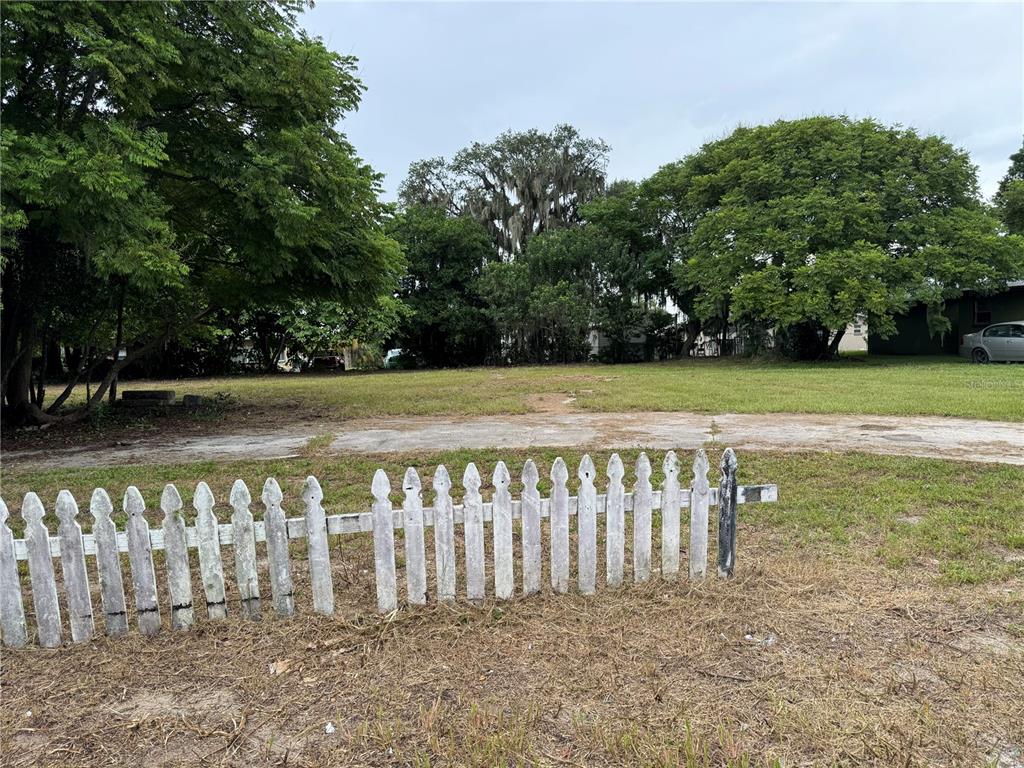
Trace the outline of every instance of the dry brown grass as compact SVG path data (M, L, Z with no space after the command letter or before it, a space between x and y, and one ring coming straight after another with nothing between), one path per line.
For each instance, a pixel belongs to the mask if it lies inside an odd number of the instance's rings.
M3 653L0 752L4 765L333 765L761 765L778 759L784 765L974 766L1002 758L1005 766L1020 765L1024 736L1024 598L1021 580L972 586L942 586L925 564L888 572L853 558L811 558L783 547L771 531L743 530L737 579L699 584L654 582L588 597L547 595L500 604L405 611L383 619L374 616L369 551L360 545L332 551L339 618L310 617L303 560L296 560L300 616L290 620L200 622L192 632L99 641L56 651L37 649Z

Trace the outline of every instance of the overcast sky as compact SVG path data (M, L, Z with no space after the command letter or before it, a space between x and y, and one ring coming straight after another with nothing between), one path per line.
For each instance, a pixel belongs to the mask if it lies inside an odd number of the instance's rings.
M441 155L448 157L473 141L488 141L506 129L549 128L564 121L611 144L609 178L640 179L737 126L816 114L865 115L935 133L968 150L978 167L983 194L992 195L1024 133L1024 3L602 3L346 3L321 1L303 16L303 25L336 52L358 56L360 77L368 88L359 111L341 124L360 155L385 175L386 198L392 199L412 160Z

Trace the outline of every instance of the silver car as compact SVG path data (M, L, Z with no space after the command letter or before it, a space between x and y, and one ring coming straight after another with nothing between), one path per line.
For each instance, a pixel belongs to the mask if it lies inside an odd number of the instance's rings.
M1000 323L988 326L981 331L965 335L961 338L960 355L968 358L976 363L987 363L991 361L1024 361L1024 320Z

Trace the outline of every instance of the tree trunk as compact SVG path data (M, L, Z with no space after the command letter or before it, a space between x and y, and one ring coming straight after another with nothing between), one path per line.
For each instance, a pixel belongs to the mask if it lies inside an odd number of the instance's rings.
M833 358L838 356L839 345L844 336L846 328L844 327L836 331L834 336L829 344L828 351L829 357Z
M115 345L114 358L115 364L120 358L120 352L123 341L123 327L124 305L126 285L126 281L122 278L118 306ZM118 378L116 373L111 381L109 401L112 405L116 402L118 382Z

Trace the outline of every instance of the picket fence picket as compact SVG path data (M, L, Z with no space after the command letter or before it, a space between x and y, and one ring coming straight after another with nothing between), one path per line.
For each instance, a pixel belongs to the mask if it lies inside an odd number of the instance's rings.
M116 528L112 520L113 505L106 491L98 488L94 490L90 502L90 511L94 519L92 530L96 552L97 571L99 578L102 608L104 615L104 630L107 635L113 637L125 634L128 630L127 611Z
M708 531L710 496L710 487L708 479L709 462L704 449L698 449L693 464L693 479L690 491L690 529L689 574L690 580L700 580L706 578L708 553Z
M265 506L264 525L273 606L276 614L282 618L294 615L294 593L289 554L289 542L286 518L282 509L283 494L276 478L267 478L262 494L262 500Z
M426 557L424 537L424 516L421 495L421 482L416 469L409 467L403 480L403 488L405 495L403 506L403 521L408 600L411 605L427 605L427 580Z
M24 647L28 641L28 635L18 567L16 558L13 534L8 524L9 510L5 502L0 498L0 631L4 645L13 648Z
M315 476L303 482L304 514L289 521L282 508L283 495L277 481L269 477L263 488L264 520L254 521L248 486L239 478L229 494L231 523L217 524L213 494L205 482L198 483L193 499L196 515L194 527L187 527L178 490L169 483L161 494L162 525L150 531L142 494L130 485L123 496L128 521L122 534L114 527L110 498L102 488L94 491L89 505L94 519L91 534L83 534L75 498L65 489L56 498L57 533L50 538L43 505L35 493L27 494L20 513L25 521L24 540L15 539L8 523L9 511L0 498L0 630L7 647L21 647L30 640L16 561L27 559L36 617L34 630L40 644L52 648L62 643L61 606L52 558L60 557L71 641L80 643L96 634L85 556L96 556L105 633L118 634L128 630L120 556L127 551L140 632L152 635L162 627L152 549L164 549L172 629L187 629L195 624L189 548L197 549L209 617L215 621L228 615L221 546L232 546L242 617L261 618L258 547L265 541L274 612L280 617L295 614L294 591L289 554L289 539L304 538L307 542L313 610L331 616L335 608L328 535L372 531L378 611L389 614L400 607L394 530L402 530L407 605L424 605L429 601L425 526L434 526L436 601L454 602L459 568L455 546L456 526L462 524L465 552L465 591L468 601L479 604L487 595L486 524L492 525L494 597L504 601L516 596L515 518L522 520L522 596L541 591L543 518L549 518L548 560L552 593L568 593L573 572L570 537L574 515L578 540L575 566L576 586L581 595L596 592L598 517L605 517L607 584L614 588L624 583L626 515L631 515L632 582L641 583L654 576L652 514L660 509L660 574L665 581L676 580L680 566L681 511L690 508L688 561L691 580L706 577L709 507L718 504L718 574L727 579L735 569L737 505L778 499L775 485L738 486L736 454L728 448L721 457L718 488L710 487L706 452L695 453L691 488L680 488L678 457L670 450L663 459L664 484L654 491L650 458L641 452L635 464L633 489L626 491L624 466L618 453L608 459L606 493L598 493L594 462L584 454L577 471L577 496L570 496L567 465L560 456L551 464L551 496L541 499L537 466L529 459L523 467L521 499L512 498L511 474L503 460L495 463L491 501L482 500L480 473L471 461L464 470L462 504L453 503L448 469L438 465L433 477L434 506L425 508L418 470L409 467L403 478L404 497L400 515L390 502L391 484L384 470L376 470L371 487L373 502L369 512L328 516L322 505L323 492Z
M680 555L680 503L679 464L675 451L668 451L663 462L663 472L665 476L661 499L661 574L665 580L675 580L678 574Z
M256 546L254 530L254 519L250 510L251 496L249 489L241 479L237 479L233 485L229 497L229 503L232 508L232 532L236 580L240 596L242 617L252 620L259 620L261 616L261 598L256 565Z
M541 502L538 488L539 473L533 459L527 459L522 474L523 491L521 501L523 592L527 596L539 593L541 588L541 564L542 556L541 533Z
M624 469L621 459L617 453L613 453L609 461L607 472L609 480L606 497L606 583L616 589L623 583L625 528L624 505L624 487L622 481Z
M24 537L28 551L28 566L33 598L39 644L49 648L61 646L62 638L61 616L49 543L49 533L43 521L45 509L37 494L29 491L24 498L21 514L26 524Z
M433 514L435 545L435 558L438 599L445 603L453 603L456 598L456 577L457 565L454 535L455 529L454 510L450 492L452 485L448 471L442 464L436 468L433 480L435 499Z
M160 505L164 515L161 527L163 534L169 600L171 608L171 628L178 630L189 629L194 623L194 615L192 581L189 561L185 522L182 514L183 502L179 492L174 484L167 484L162 491Z
M589 454L584 454L578 470L579 486L577 508L578 550L578 590L585 595L594 594L596 589L597 551L597 493L595 484L596 468Z

